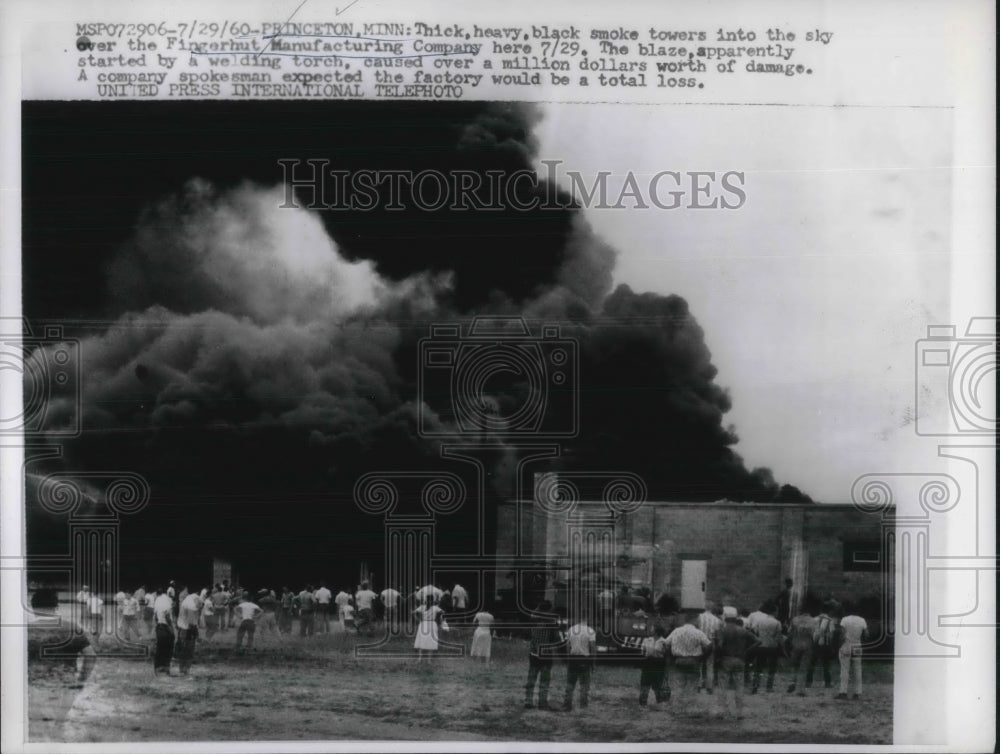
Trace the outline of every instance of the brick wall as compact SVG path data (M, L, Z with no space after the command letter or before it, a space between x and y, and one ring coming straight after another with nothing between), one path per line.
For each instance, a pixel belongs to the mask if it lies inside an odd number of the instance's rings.
M713 602L725 602L753 608L780 591L782 574L780 566L781 530L781 511L776 509L692 506L656 506L656 535L666 552L654 591L665 591L680 599L682 564L684 558L707 559L706 600Z
M881 521L878 517L862 513L853 509L840 507L829 510L806 511L803 536L809 551L809 583L811 590L823 597L828 591L841 600L856 600L866 597L881 597L884 589L892 590L891 580L885 584L882 571L844 571L844 542L870 542L874 548L881 552L883 539Z
M881 519L847 506L790 506L739 504L681 504L649 503L616 524L616 576L627 583L650 585L655 594L668 593L680 599L682 562L685 558L707 560L706 599L754 609L781 591L785 577L792 577L800 597L808 589L821 598L830 593L842 601L863 598L880 599L885 586L882 572L844 571L844 542L868 542L879 549L883 538ZM567 516L544 516L529 503L523 505L521 526L524 555L555 557L567 555ZM501 507L498 535L498 560L513 552L515 523L513 503ZM602 512L604 506L594 503L581 503L574 512Z

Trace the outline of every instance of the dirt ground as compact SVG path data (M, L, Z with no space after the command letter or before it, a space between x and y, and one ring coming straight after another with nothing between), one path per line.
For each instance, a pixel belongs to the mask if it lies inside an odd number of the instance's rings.
M747 696L743 721L722 710L723 694L696 694L644 709L638 707L638 669L600 665L594 672L589 710L565 713L523 709L523 689L527 667L527 643L520 639L494 639L492 664L487 668L466 656L419 664L415 659L356 657L355 646L370 641L341 631L306 638L258 634L254 651L236 653L234 629L199 642L190 677L154 677L151 659L100 658L92 676L82 689L68 688L65 673L29 672L29 740L78 742L177 741L301 741L334 740L672 742L859 744L892 743L892 663L865 662L862 701L835 700L836 689L810 688L803 695L787 694L788 668L780 665L774 692ZM550 703L561 704L565 681L565 667L554 666ZM456 629L443 636L469 647L472 630ZM400 638L388 648L409 649Z

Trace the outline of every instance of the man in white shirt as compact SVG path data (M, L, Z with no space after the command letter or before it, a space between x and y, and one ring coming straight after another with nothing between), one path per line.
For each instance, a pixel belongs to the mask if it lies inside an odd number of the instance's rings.
M840 671L840 691L836 699L846 699L850 676L853 672L854 682L854 688L853 699L860 699L862 687L862 644L868 637L868 628L865 619L856 613L850 613L841 618L840 625L843 642L839 649ZM844 610L849 612L849 607Z
M711 647L711 643L707 636L696 627L697 617L694 613L685 616L685 623L672 631L665 640L666 647L674 659L674 666L677 671L673 674L679 697L687 701L686 692L697 684L700 677L701 661Z
M96 642L100 634L103 622L103 612L104 600L96 594L91 593L88 598L87 605L89 625Z
M759 623L767 617L767 614L762 607L749 614L745 626L746 629L756 634Z
M391 587L386 587L379 595L385 610L385 622L392 630L397 625L399 613L399 604L401 596L399 592Z
M361 584L361 589L355 594L355 602L358 612L356 627L357 632L360 633L362 627L369 627L369 634L374 633L374 622L375 618L374 609L374 601L377 596L369 587L369 583L366 581Z
M127 642L131 641L133 633L138 640L140 634L138 628L139 601L134 594L125 595L120 608L121 612L121 621L119 627L119 633L122 639Z
M299 637L314 636L315 624L315 591L310 583L297 595L297 603L299 615L300 626ZM253 631L251 629L251 647L252 645L252 635Z
M137 631L139 622L145 622L144 617L146 602L146 592L145 585L141 585L133 594L136 599L138 604L137 617Z
M420 588L416 593L418 604L422 605L425 604L428 596L433 596L434 605L438 603L443 595L443 590L432 584L428 584Z
M211 640L218 629L218 618L216 614L215 602L211 593L202 595L203 602L202 607L202 619L206 632L206 639ZM216 589L219 588L217 584Z
M169 675L175 637L173 627L172 601L163 588L159 588L154 603L154 618L156 625L156 646L154 656L154 673Z
M748 614L746 618L743 622L744 628L756 636L758 635L758 629L760 622L767 616L763 604L760 608ZM745 668L745 683L749 686L751 676L760 662L757 656L758 646L753 649L748 656Z
M350 603L352 598L346 589L341 589L334 598L334 601L338 608L338 612L339 618L343 627L346 628L344 612L344 607Z
M244 636L247 636L247 650L253 649L253 642L257 619L263 612L262 608L249 601L249 593L243 590L241 600L234 611L239 623L236 639L236 649L241 651Z
M587 708L589 701L589 691L593 664L596 653L596 633L588 624L587 615L582 615L578 623L570 627L567 633L567 656L566 660L567 676L563 707L564 711L571 711L574 689L579 682L580 688L579 700L581 709Z
M315 591L316 611L318 618L318 632L323 633L330 633L330 613L333 597L332 593L326 586L325 582L321 582L321 587Z
M757 693L760 685L762 671L766 665L768 674L766 684L766 691L771 692L773 688L778 659L783 641L783 628L781 622L775 617L776 607L769 604L763 618L758 619L755 623L755 632L760 642L754 653L755 659L751 694Z
M187 594L180 604L178 612L177 623L178 634L177 641L177 653L180 675L187 676L192 664L198 635L198 625L203 602L197 593L192 592Z
M76 602L79 606L79 612L76 613L78 622L81 626L89 626L88 607L91 595L90 590L88 585L84 584L78 592L76 596Z
M451 591L453 606L454 610L459 611L466 609L469 597L467 591L460 584L456 583Z
M228 606L232 596L225 585L218 585L212 595L213 604L219 631L224 633L228 627Z
M157 591L151 590L146 593L143 608L143 619L146 625L148 634L154 634L156 622L155 615L155 602L157 598Z

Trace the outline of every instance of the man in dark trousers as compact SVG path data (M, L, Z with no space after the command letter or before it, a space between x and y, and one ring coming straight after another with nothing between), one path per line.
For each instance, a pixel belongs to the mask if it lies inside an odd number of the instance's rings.
M657 704L670 699L669 691L664 695L664 684L666 673L667 649L666 640L666 631L662 625L656 625L652 636L646 637L642 643L643 657L640 679L639 700L639 705L646 708L650 689L652 690Z
M826 603L823 610L818 617L813 636L813 652L808 665L805 682L806 689L812 685L814 671L817 664L821 666L825 688L832 688L831 663L836 656L839 650L838 634L839 630L839 617L834 606L830 603Z
M297 602L300 624L299 636L302 637L314 635L314 623L315 601L314 591L311 584L307 584L297 597Z
M589 626L587 614L580 615L580 620L568 629L567 636L567 676L563 707L563 711L571 711L574 691L577 685L580 685L579 704L581 709L586 709L588 705L591 674L596 654L596 632Z
M767 605L765 616L756 622L754 632L758 639L759 643L754 652L753 683L751 693L756 695L760 686L762 673L766 667L767 672L766 683L766 691L771 692L773 688L777 664L784 638L780 621L774 615L775 610L773 605Z
M533 708L534 690L537 682L538 690L537 708L544 710L549 710L548 698L553 658L560 640L556 621L551 617L544 614L552 610L551 601L543 600L537 607L530 632L529 647L529 668L527 682L525 686L525 708Z
M744 675L747 658L760 642L751 632L743 628L735 608L726 606L723 610L724 625L715 638L715 655L719 662L718 679L722 690L723 706L727 706L727 697L732 696L733 700L734 715L738 720L743 718L744 694Z
M196 592L189 592L181 603L176 621L177 633L177 642L175 650L178 660L180 676L187 676L193 662L198 635L198 626L203 605L201 598ZM183 591L187 591L186 586Z
M156 644L154 656L154 670L155 674L169 675L175 640L173 610L173 601L161 587L157 592L157 596L154 602L154 614L156 638Z

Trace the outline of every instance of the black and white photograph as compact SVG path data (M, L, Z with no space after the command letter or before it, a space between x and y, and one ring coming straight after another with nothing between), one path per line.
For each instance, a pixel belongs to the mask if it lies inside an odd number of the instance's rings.
M969 162L971 129L955 57L929 64L919 50L938 20L994 19L983 3L956 3L953 13L921 7L912 36L893 41L882 8L866 33L857 14L824 19L821 3L783 23L783 4L686 10L683 23L643 2L589 16L554 4L550 24L486 19L439 4L379 13L360 5L253 8L219 28L165 9L117 30L114 2L103 16L75 8L52 43L53 73L28 68L4 126L5 200L2 328L4 593L5 692L4 725L16 720L12 751L64 751L91 744L204 746L206 751L310 745L518 750L567 744L654 748L915 745L985 751L994 742L996 330L991 162ZM22 59L39 60L48 36L24 32Z

